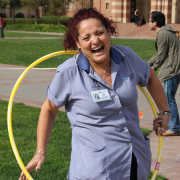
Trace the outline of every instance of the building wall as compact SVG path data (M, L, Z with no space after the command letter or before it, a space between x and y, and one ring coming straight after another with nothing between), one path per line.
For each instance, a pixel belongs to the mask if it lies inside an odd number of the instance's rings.
M105 16L113 19L114 21L119 22L130 22L130 10L131 0L97 0L92 3L94 3L93 6L94 7Z
M144 16L145 20L148 21L150 16L151 11L160 11L165 14L166 19L166 23L180 23L180 0L94 0L93 3L93 7L95 8L105 16L112 19L117 22L121 22L124 23L133 21L133 14L134 8L138 9L139 11L140 16ZM82 8L82 4L74 3L70 3L64 15L71 16L73 16L76 11L80 8ZM36 14L32 11L26 8L20 8L22 9L15 10L15 15L18 13L22 13L26 17L30 17ZM7 7L4 12L6 13L7 17L13 17L13 10L8 7ZM85 7L89 6L88 5L89 0L83 0L86 1L83 6ZM40 17L42 17L42 9L40 6ZM135 6L131 6L135 1Z
M180 17L177 15L180 14L180 1L178 0L172 0L172 23L180 23Z
M18 8L20 9L15 9L15 17L18 13L22 13L24 16L24 18L30 18L31 16L35 16L35 12L31 10L30 10L27 8ZM5 10L3 12L6 14L7 18L13 18L14 16L14 12L12 7L11 10L9 6L7 6ZM43 8L40 8L40 14L42 18L42 14L41 9Z
M144 17L146 21L146 23L149 19L151 10L150 6L151 4L151 0L137 0L136 4L136 8L138 9L140 16L144 16Z
M136 7L139 11L140 16L144 16L145 20L148 21L151 13L153 11L160 11L165 14L166 19L166 23L180 23L180 16L177 15L180 14L180 0L136 0ZM132 0L94 0L93 8L95 6L97 10L107 17L111 17L114 21L126 23L127 22L131 22L130 11L131 13L131 6ZM107 11L106 3L109 3L109 8Z
M174 12L174 8L172 12L172 1L175 1L173 0L151 0L151 11L162 11L160 12L164 13L164 14L166 18L166 23L168 24L173 22L175 18L173 14ZM173 16L173 21L172 19Z
M177 12L177 23L180 23L180 1L178 1L176 8L178 9Z

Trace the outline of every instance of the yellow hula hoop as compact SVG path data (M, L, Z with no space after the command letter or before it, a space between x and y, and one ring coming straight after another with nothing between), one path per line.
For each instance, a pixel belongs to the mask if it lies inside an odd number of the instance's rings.
M29 180L33 180L33 179L27 170L22 161L16 146L15 141L13 136L12 123L12 114L13 100L18 88L20 84L24 78L33 67L45 60L59 55L68 54L77 54L80 52L76 51L59 51L47 55L40 58L34 62L24 70L24 71L20 76L16 82L12 91L9 101L7 115L7 122L9 137L12 148L17 161L20 167L28 179ZM158 169L159 171L159 166L161 161L162 151L162 136L159 135L159 146L157 162L155 168L153 175L151 179L152 180L154 180L156 177ZM138 84L139 89L141 90L148 101L152 109L155 118L157 118L155 107L151 99L144 88L141 88Z

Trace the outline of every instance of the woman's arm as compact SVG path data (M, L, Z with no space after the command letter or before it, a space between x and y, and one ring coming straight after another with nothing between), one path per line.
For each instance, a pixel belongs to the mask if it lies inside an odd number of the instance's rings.
M58 107L47 98L42 107L41 110L38 123L37 134L37 151L46 151L46 147L52 130L55 118L58 111L59 107Z
M150 77L148 83L148 85L146 86L148 90L155 102L160 112L161 111L169 111L169 106L168 108L167 100L165 94L165 93L161 84L155 72L151 67L150 69ZM158 118L163 121L155 121L156 123L154 125L154 130L157 130L158 127L160 127L162 128L159 132L161 135L167 128L169 120L169 116L167 115L159 115ZM161 123L161 125L157 125L160 123ZM163 129L165 130L162 130ZM157 135L157 132L156 133Z
M37 147L36 151L46 151L46 147L51 134L52 130L56 115L58 111L59 107L58 107L47 98L42 106L39 118L37 132ZM25 168L30 172L33 171L35 169L39 172L45 160L45 156L41 154L35 154L35 155ZM19 180L22 180L26 179L25 174L22 172L20 176Z

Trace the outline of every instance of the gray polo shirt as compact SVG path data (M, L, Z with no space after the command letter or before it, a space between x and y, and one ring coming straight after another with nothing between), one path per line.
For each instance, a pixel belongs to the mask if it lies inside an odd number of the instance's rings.
M137 158L138 168L138 180L147 180L150 172L151 160L150 144L149 139L145 139L141 131L139 124L139 116L137 104L138 95L136 83L143 87L147 85L150 74L150 66L145 62L135 53L128 47L119 46L111 46L110 52L111 58L111 73L113 89L95 72L93 70L85 56L81 53L67 60L57 68L57 72L55 76L47 90L47 98L59 107L65 105L67 115L71 124L72 132L72 147L70 167L67 177L70 180L129 180L130 176L132 153L133 152ZM98 102L94 102L92 92L101 92L105 90L109 93L110 100Z

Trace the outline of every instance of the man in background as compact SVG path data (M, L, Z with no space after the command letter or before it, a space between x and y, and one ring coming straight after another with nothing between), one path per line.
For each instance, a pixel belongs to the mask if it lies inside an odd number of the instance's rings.
M166 112L171 114L169 122L167 129L163 134L165 136L171 136L180 135L179 129L180 127L178 110L175 98L175 95L177 91L180 81L180 41L179 41L177 36L176 35L176 30L171 28L169 25L165 25L165 17L163 13L157 11L153 11L149 20L149 23L150 29L156 31L157 35L155 45L156 49L156 53L148 62L148 63L155 71L160 67L159 71L158 76L161 82L164 82L164 90L166 94L167 100L169 106L170 112Z
M4 38L3 28L5 27L5 23L2 17L0 15L0 28L1 34L1 38Z

